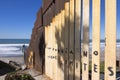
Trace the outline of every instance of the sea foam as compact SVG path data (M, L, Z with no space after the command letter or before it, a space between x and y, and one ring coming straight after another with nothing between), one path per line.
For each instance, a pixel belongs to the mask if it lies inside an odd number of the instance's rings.
M7 56L18 56L23 55L22 48L23 45L25 45L27 48L29 45L29 44L0 44L0 57Z

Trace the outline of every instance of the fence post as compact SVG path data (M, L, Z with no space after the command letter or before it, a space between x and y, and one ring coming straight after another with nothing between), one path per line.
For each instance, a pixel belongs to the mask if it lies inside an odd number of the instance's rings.
M49 27L45 26L45 74L48 75L48 71L47 73L48 69L47 67L48 61L48 53L47 55L48 47L48 41L47 43L48 39L48 28Z
M80 71L81 67L80 68L81 61L80 59L81 55L81 46L80 48L81 44L81 35L80 37L81 33L81 29L80 31L81 27L81 0L75 0L75 9L74 7L75 11L75 80L80 80L80 76L81 72L80 74L81 69Z
M82 59L82 80L89 80L89 0L83 0L83 16L82 14L83 18L83 47L82 50L83 48Z
M58 47L56 35L57 36L56 34L57 32L56 33L57 29L57 16L55 16L54 25L54 39L55 37L54 47L55 51L54 49L55 53L54 56L55 54L55 65L54 69L55 73L55 77L54 75L55 79L53 80L58 80L58 75L57 77L58 73L58 70L57 72L58 68Z
M74 7L74 0L70 0L70 22L69 35L69 80L74 80L74 58L75 54L74 47L75 43L74 45L74 26L75 28L74 23L75 25L74 20L74 10L75 12Z
M54 22L52 21L50 24L51 37L50 35L51 39L49 39L51 44L51 53L50 54L51 58L50 67L51 65L50 71L51 69L51 76L53 80L54 80L55 76L54 78L54 57L53 59L54 53L54 49L53 51L54 45L54 35L53 37L54 33L54 28L53 30L54 26Z
M60 65L59 60L59 55L60 57L59 53L60 55L59 48L59 42L58 44L59 40L59 14L57 14L56 19L56 32L57 44L57 74L58 80L62 80L59 78L61 78L60 73L60 66L59 63Z
M64 75L65 73L64 78L64 80L68 80L69 75L68 77L68 70L69 72L68 67L68 54L69 44L68 46L69 42L69 31L68 33L69 27L69 2L66 2L65 5L65 68Z
M49 66L48 72L48 76L51 76L51 61L50 57L51 51L50 42L49 38L50 40L50 25L48 25L48 49L47 53L48 57L48 62L47 66Z
M100 0L92 0L92 80L100 80Z
M116 0L105 0L105 35L106 39L105 54L105 80L116 80Z
M60 30L61 34L61 45L60 43L61 47L61 60L62 64L61 67L62 71L61 76L62 80L64 80L64 72L65 68L64 70L65 60L65 55L64 57L65 51L65 36L64 38L65 34L65 22L64 24L65 19L64 16L65 18L64 14L64 10L61 10L61 32ZM62 4L64 4L63 2Z

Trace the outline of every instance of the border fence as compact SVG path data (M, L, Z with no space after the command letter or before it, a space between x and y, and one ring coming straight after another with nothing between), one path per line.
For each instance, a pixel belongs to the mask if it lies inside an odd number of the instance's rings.
M45 72L51 79L56 80L80 80L80 77L82 77L82 80L88 80L90 79L89 75L91 75L92 80L99 80L100 78L100 28L100 9L101 5L100 4L100 0L92 0L92 58L91 62L90 59L89 54L90 56L89 47L89 21L90 5L90 1L88 0L55 0L51 5L43 16L43 24L45 27L45 42L46 46L45 51ZM104 76L105 80L115 80L116 78L116 0L105 0L105 60L104 58L105 66L104 70L105 69L104 73L105 77ZM92 65L92 72L91 74L89 70L90 64ZM81 40L81 35L83 35L83 40ZM80 32L83 31L83 33Z
M45 74L54 80L100 80L101 70L101 65L103 65L104 71L103 70L104 80L116 80L116 0L105 0L105 49L104 58L103 62L99 61L101 60L100 42L101 26L100 22L101 14L101 0L92 0L92 49L90 53L90 39L89 35L90 25L90 0L43 0L42 11L42 19L41 23L44 28L45 32Z

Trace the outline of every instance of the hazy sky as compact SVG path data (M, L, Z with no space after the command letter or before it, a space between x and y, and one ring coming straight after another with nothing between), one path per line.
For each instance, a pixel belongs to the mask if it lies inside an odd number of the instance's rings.
M5 38L25 38L29 39L31 37L32 31L33 26L34 28L34 23L36 18L36 14L42 3L42 0L0 0L0 39ZM102 5L101 10L101 39L104 39L104 27L105 29L104 24L104 5L105 7L104 2L106 0L101 0L101 7ZM120 24L119 22L120 20L120 0L117 0L117 38L119 38L120 40L120 26L119 28ZM91 32L92 32L91 24L92 22L91 23L92 16L91 18L91 13L90 14L90 39L92 34ZM90 12L93 12L91 10L90 10ZM93 0L89 0L91 1Z

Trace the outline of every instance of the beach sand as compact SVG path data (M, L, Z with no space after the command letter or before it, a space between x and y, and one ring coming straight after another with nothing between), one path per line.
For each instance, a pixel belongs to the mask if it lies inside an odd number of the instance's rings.
M9 61L14 61L17 62L18 64L23 65L24 64L24 57L23 56L10 56L10 57L0 57L0 61L5 62L5 63L9 63ZM1 70L1 73L3 72L4 74L6 74L7 71L9 72L9 69L8 68L6 69L6 67L5 68L1 68L5 70ZM4 78L6 75L2 75L2 74L0 75L0 80L4 80ZM4 71L4 72L3 71Z
M24 56L11 56L9 57L0 57L0 60L6 63L9 63L9 61L14 61L21 65L25 64L24 63Z
M9 61L14 61L21 65L24 65L24 56L11 56L9 57L0 57L0 61L2 61L6 63L9 63ZM50 80L47 76L39 74L39 72L38 72L33 69L29 69L22 71L23 72L31 74L35 79L36 80ZM0 75L0 80L4 80L4 79L6 75L2 75L1 77Z

